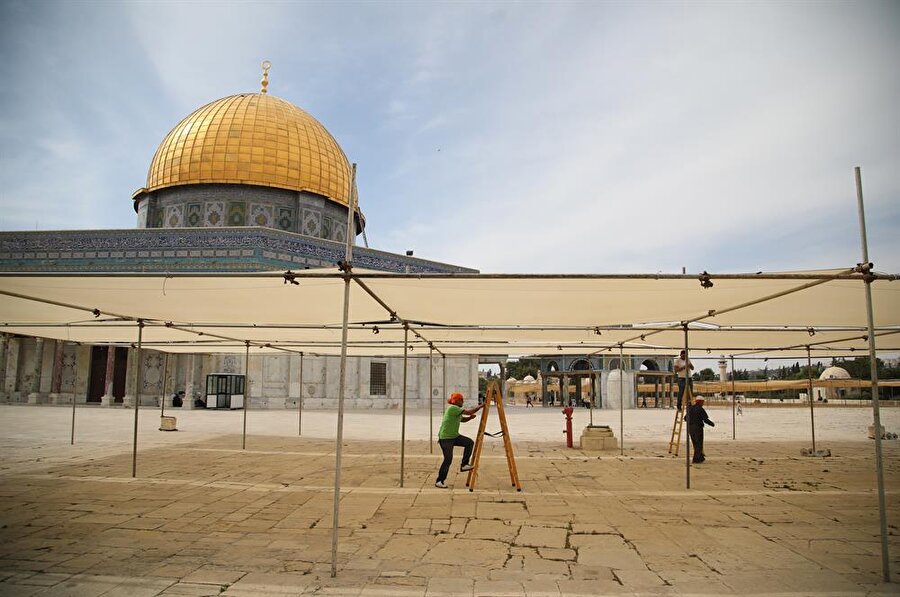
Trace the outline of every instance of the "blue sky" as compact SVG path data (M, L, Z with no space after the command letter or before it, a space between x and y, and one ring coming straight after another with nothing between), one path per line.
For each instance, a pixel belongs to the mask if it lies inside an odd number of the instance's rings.
M852 167L862 165L872 259L881 271L900 272L900 2L556 3L170 3L2 2L0 11L0 230L135 227L130 194L142 184L157 144L181 118L212 99L259 89L260 61L272 60L269 92L297 104L321 120L359 167L359 190L370 246L497 272L669 272L786 270L853 265L861 259Z

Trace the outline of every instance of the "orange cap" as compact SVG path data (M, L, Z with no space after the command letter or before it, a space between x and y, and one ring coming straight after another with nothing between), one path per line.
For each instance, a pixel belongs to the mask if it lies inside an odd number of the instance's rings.
M457 406L461 406L464 402L464 398L462 394L457 392L453 392L448 400L448 404L453 404Z

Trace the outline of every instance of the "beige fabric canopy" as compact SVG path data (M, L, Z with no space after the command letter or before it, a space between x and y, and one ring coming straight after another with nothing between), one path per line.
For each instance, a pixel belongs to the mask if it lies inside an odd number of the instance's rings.
M542 353L577 354L618 352L620 343L626 353L671 354L685 343L680 322L689 321L691 350L707 350L711 356L759 351L773 355L789 348L805 356L807 344L817 357L867 349L864 283L844 269L735 277L711 275L712 288L702 288L695 277L597 276L408 275L355 271L351 289L348 355L397 355L403 352L403 322L409 323L412 357L427 352L429 343L442 354L517 355ZM84 343L135 343L137 318L146 321L142 339L145 347L172 352L244 352L249 341L252 354L284 349L319 354L340 354L343 278L335 270L306 270L292 275L297 284L287 282L282 271L258 274L184 275L26 275L0 274L0 329L9 332ZM878 349L889 350L900 348L900 285L891 279L878 279L872 285Z

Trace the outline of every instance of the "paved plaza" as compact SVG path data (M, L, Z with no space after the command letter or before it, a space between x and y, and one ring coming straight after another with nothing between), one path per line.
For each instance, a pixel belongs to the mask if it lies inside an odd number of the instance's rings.
M137 476L132 479L133 410L83 407L76 412L75 445L70 445L71 408L43 406L0 406L0 539L0 595L81 596L221 595L232 596L321 594L348 595L843 595L900 594L900 583L882 584L873 441L866 437L870 408L823 408L815 411L817 447L831 449L831 458L808 458L799 453L811 444L808 409L746 407L732 438L731 409L713 406L708 409L717 426L707 430L707 463L691 468L691 489L686 489L684 458L666 454L673 410L626 410L624 452L588 453L566 447L560 408L507 409L523 492L511 488L500 439L487 438L477 489L469 493L458 470L459 450L445 491L432 486L440 457L429 450L429 413L415 410L408 415L403 488L400 484L400 412L347 412L345 416L338 574L330 577L336 414L322 411L303 412L301 437L297 411L249 411L246 449L241 449L243 412L177 411L178 432L160 432L158 409L140 409ZM900 441L883 442L893 578L900 578ZM888 431L900 431L900 408L882 408L882 419ZM619 412L593 412L594 423L610 424L619 438ZM575 411L576 431L589 422L588 411Z

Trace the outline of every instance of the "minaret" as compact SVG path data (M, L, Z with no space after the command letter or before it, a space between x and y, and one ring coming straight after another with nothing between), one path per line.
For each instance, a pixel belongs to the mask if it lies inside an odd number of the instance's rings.
M719 377L721 382L727 382L727 362L725 359L721 359L718 361L719 369Z

